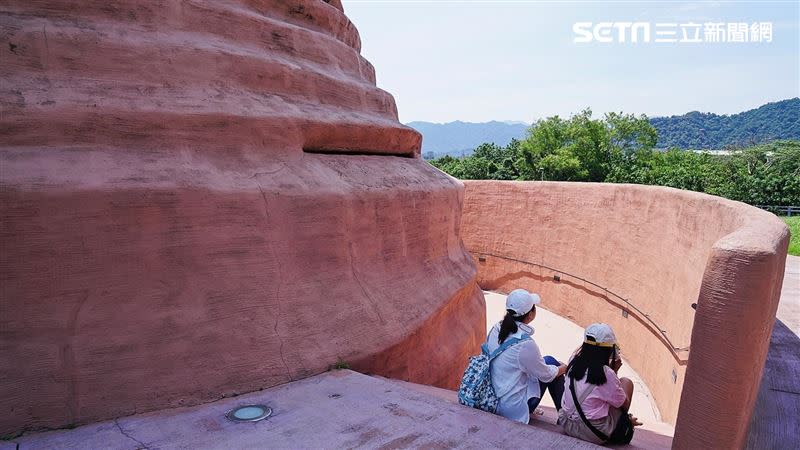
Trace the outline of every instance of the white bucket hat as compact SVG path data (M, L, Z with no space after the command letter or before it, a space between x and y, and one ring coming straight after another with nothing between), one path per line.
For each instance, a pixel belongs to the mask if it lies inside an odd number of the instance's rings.
M587 344L603 347L613 347L618 344L616 337L610 326L604 323L595 323L588 326L585 331L585 338L584 342Z
M506 304L506 309L514 312L516 316L522 316L531 311L536 304L540 304L541 302L540 296L534 293L533 294L524 289L516 289L507 295Z

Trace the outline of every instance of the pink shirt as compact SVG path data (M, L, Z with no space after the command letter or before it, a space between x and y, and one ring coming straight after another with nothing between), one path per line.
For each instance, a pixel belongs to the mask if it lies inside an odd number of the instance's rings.
M604 370L606 375L607 380L605 384L599 386L595 386L593 391L581 405L583 411L588 419L602 419L609 415L609 406L619 408L627 399L626 393L622 388L617 374L608 366L604 366ZM569 388L570 382L568 375L565 379L565 389L562 401L563 412L569 416L579 417L574 405L571 392ZM582 380L575 380L576 397L580 398L582 393L591 385L585 382L586 375Z

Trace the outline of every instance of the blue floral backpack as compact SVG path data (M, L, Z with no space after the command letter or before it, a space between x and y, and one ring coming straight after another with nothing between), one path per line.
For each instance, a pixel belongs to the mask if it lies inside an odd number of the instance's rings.
M504 351L514 345L531 338L527 335L522 338L507 338L495 351L490 354L486 342L482 346L482 351L480 355L472 356L464 373L458 393L459 403L463 405L496 414L499 400L495 393L491 380L491 374L490 369L492 360Z

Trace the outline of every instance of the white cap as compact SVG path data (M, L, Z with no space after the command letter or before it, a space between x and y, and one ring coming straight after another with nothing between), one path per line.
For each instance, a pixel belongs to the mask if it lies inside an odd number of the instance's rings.
M530 293L526 290L522 289L516 289L507 296L506 303L506 309L514 311L516 316L521 316L526 314L531 311L536 304L540 304L541 302L539 295Z
M585 331L585 343L603 347L612 347L618 343L616 337L610 326L604 323L595 323L588 326Z

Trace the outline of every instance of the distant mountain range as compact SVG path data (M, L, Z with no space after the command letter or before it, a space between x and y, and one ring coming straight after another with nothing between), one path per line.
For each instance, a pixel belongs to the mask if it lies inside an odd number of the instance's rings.
M529 125L523 122L503 122L495 121L480 123L475 123L457 121L443 124L426 122L412 122L405 124L420 132L423 136L422 154L430 160L431 153L437 157L447 154L454 156L461 156L470 154L478 145L488 142L493 142L499 145L505 146L514 138L524 137Z
M800 97L762 105L755 109L732 115L720 115L695 111L679 116L650 118L650 122L657 129L659 138L657 147L662 148L674 147L688 149L719 149L731 146L744 146L781 139L800 139ZM469 155L479 144L491 142L504 147L514 138L523 139L529 125L522 122L506 122L494 121L482 123L473 123L457 121L443 124L424 122L411 122L406 124L423 134L423 155L427 158L448 155L456 156Z
M690 112L681 116L659 117L650 119L651 124L658 130L658 147L667 148L672 147L698 149L719 149L731 146L744 146L782 139L800 139L800 97L772 103L768 103L758 108L733 115L719 115L711 113Z

